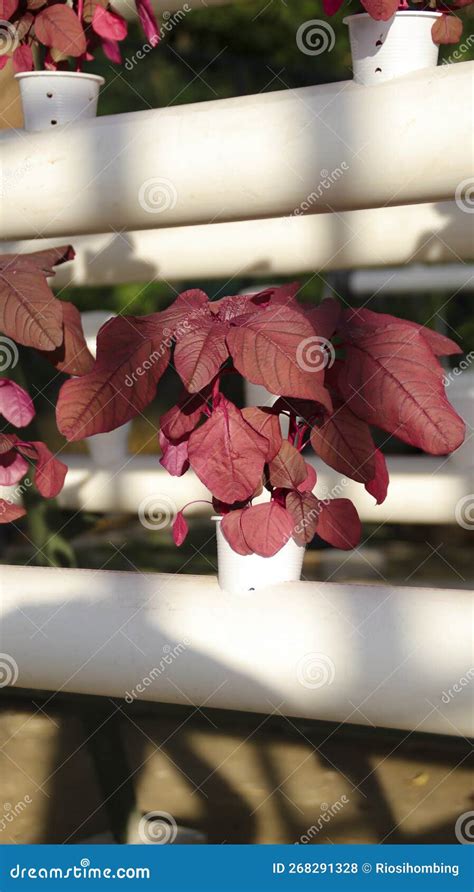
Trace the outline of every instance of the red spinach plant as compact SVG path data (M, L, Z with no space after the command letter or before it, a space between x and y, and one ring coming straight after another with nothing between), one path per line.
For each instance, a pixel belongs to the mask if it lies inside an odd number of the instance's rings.
M72 375L86 374L93 367L93 359L87 348L81 324L80 313L72 304L56 298L50 288L47 279L55 274L53 267L74 257L74 252L69 245L28 254L0 256L0 365L2 370L14 369L18 361L18 344L33 348L52 363L57 370ZM14 432L5 427L0 432L0 485L9 486L18 484L29 470L31 463L34 467L33 482L26 478L24 488L34 483L40 494L48 498L54 498L61 490L67 470L66 465L56 458L44 443L37 440L29 441L18 435L18 429L28 426L36 414L31 398L19 384L7 377L0 377L0 418L15 428ZM14 521L25 514L24 508L4 498L0 498L0 523Z
M296 302L297 285L289 285L248 296L231 296L212 303L199 289L183 292L167 310L142 317L118 317L106 323L98 334L96 363L89 373L63 384L57 406L57 426L70 441L113 429L138 415L155 396L157 384L168 364L172 363L184 385L180 400L161 417L161 464L173 475L182 476L190 466L211 493L214 510L223 516L222 531L237 553L271 556L291 537L300 545L309 542L316 533L334 546L346 549L356 546L360 536L360 522L354 505L346 498L319 499L313 492L317 475L301 454L307 442L326 463L349 478L363 483L379 504L386 496L388 477L383 454L375 447L370 427L375 426L431 454L446 454L458 447L464 438L464 424L449 403L444 392L442 368L436 357L461 351L451 340L417 324L367 310L343 310L332 298L311 309ZM234 372L280 396L273 406L239 409L222 393L222 378ZM181 511L174 522L174 540L181 545L188 529ZM251 504L265 486L270 500L261 504ZM280 425L282 415L288 419L288 435L283 437Z
M68 57L75 59L75 70L81 71L84 62L93 61L95 49L101 48L107 57L116 64L121 62L119 43L127 35L127 24L124 18L116 12L108 0L36 0L0 0L0 16L5 34L4 45L0 55L0 71L6 64L11 55L16 73L35 69L34 49L46 70L64 69L68 67ZM150 0L135 0L139 19L147 39L153 47L159 42L159 33Z
M432 24L432 39L435 44L455 44L462 38L463 24L456 11L471 5L474 0L452 0L448 3L443 0L398 0L361 0L361 12L366 12L375 20L387 21L396 13L410 10L417 11L439 12L443 15ZM323 0L323 7L326 14L331 16L338 11L343 4L344 0Z

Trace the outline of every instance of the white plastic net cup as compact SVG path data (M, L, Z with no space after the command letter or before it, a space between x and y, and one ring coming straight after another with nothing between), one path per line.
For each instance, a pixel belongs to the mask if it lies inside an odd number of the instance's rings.
M349 16L342 20L348 25L351 48L354 82L364 85L374 85L418 70L436 67L438 61L439 47L433 43L431 33L432 25L442 13L432 12L403 11L396 14L387 21L378 21L373 19L366 13Z
M25 131L40 131L57 128L70 123L96 117L99 91L105 79L97 75L75 72L56 72L34 71L20 73L15 76L19 83L22 103Z
M218 580L220 588L231 594L243 594L258 590L270 585L300 580L305 548L298 545L291 538L273 557L262 557L256 554L248 555L239 555L231 547L223 535L221 528L221 517L212 517L216 524L218 564Z

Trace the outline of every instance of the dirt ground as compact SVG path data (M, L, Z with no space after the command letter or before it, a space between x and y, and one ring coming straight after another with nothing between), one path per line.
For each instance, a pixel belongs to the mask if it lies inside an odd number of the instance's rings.
M117 840L131 813L167 812L177 823L202 831L209 843L455 843L454 823L460 815L474 808L471 748L465 739L296 721L212 710L208 711L71 696L5 689L0 712L0 843L76 843L112 829Z

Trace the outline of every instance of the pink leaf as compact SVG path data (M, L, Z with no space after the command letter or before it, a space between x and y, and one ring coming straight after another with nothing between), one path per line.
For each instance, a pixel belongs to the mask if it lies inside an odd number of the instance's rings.
M389 325L401 325L405 327L409 326L420 333L428 343L435 355L440 356L445 356L462 353L462 349L451 339L425 326L387 314L371 311L366 308L355 310L347 310L342 314L341 325L341 333L353 340L367 333Z
M100 330L97 341L97 358L92 371L88 374L66 382L61 389L57 405L57 422L60 430L68 440L74 441L94 434L113 430L135 417L151 402L156 392L156 386L169 361L170 351L164 338L160 313L142 317L116 317L105 324Z
M303 493L308 492L312 492L316 484L317 480L317 475L316 471L312 466L305 462L305 467L307 475L304 481L301 482L297 487L298 492Z
M343 474L359 482L367 482L373 478L375 471L375 460L374 456L375 448L368 424L357 416L342 402L320 427L313 427L311 434L311 443L314 450L323 460L328 465Z
M244 538L248 546L252 548L253 552L263 557L271 557L281 549L291 537L293 530L293 522L289 512L274 501L243 509L241 517L241 527Z
M323 8L326 15L332 15L336 13L340 8L343 4L344 0L323 0Z
M0 71L2 71L7 65L10 60L10 56L3 54L4 55L0 55ZM11 504L9 503L4 503L7 504ZM4 501L3 499L2 502Z
M13 57L13 67L16 73L20 73L24 71L30 71L34 69L34 63L33 54L30 46L26 44L22 44L14 50Z
M322 402L330 412L332 408L330 397L323 384L323 370L308 370L303 354L306 347L315 336L311 323L296 310L289 307L277 305L262 310L249 316L243 324L232 328L226 338L235 366L241 374L253 383L264 385L270 392L287 396L304 397Z
M19 6L19 0L0 0L0 19L4 21L9 20Z
M316 531L320 514L320 507L322 503L311 493L307 492L303 493L293 491L288 493L286 500L286 509L290 513L293 523L292 537L297 544L301 545L305 545L312 541Z
M127 24L123 18L115 12L104 8L99 4L97 4L92 18L92 27L96 34L108 40L117 41L123 40L127 34Z
M60 248L20 255L5 254L0 257L0 329L4 334L22 344L45 350L52 350L61 344L63 339L63 308L61 302L53 294L46 279L53 274L53 266L69 259L74 255L70 246Z
M5 486L9 486L18 483L28 470L28 464L26 460L13 449L0 454L0 485Z
M178 547L182 545L188 535L189 529L188 525L186 521L182 512L181 511L177 514L172 526L172 531L173 539L175 543Z
M271 461L277 454L282 444L282 437L279 419L278 415L273 412L269 409L254 407L247 407L242 410L242 414L247 423L258 433L266 438L268 442L266 461Z
M353 337L353 343L346 344L346 356L339 379L339 386L352 411L360 418L397 436L402 440L431 454L446 454L456 449L464 439L464 424L446 398L443 383L443 371L422 334L410 325L395 324Z
M307 474L306 464L303 458L297 449L286 440L283 440L279 452L269 464L269 476L271 484L275 487L290 489L295 489L306 480Z
M365 9L373 19L386 21L394 15L398 8L399 4L399 0L361 0L362 4Z
M200 427L191 434L189 441L189 458L191 466L200 479L209 489L215 497L227 503L244 500L252 496L261 478L268 448L268 441L257 433L245 420L241 412L229 401L221 397L209 419Z
M361 523L355 507L349 499L332 499L327 502L321 500L317 532L322 539L337 548L345 550L350 550L358 545L361 535Z
M375 473L373 478L365 484L366 491L374 497L376 501L376 504L382 504L386 497L389 481L389 477L384 455L379 449L375 449Z
M122 58L120 48L117 42L113 40L106 39L104 38L101 43L102 48L104 53L108 59L112 62L116 64L121 64Z
M69 7L59 3L44 8L35 18L35 36L39 42L60 52L65 55L74 57L81 56L86 50L86 38L81 24L75 12Z
M158 44L160 37L157 24L150 1L151 0L135 0L139 20L145 35L153 47Z
M178 403L165 413L161 418L161 430L167 438L174 440L178 440L193 430L197 426L206 405L206 401L201 394L192 395L185 391Z
M179 338L198 328L200 323L213 318L208 297L201 289L190 289L181 293L169 307L160 313L160 318L164 334L172 340Z
M26 512L24 508L7 500L0 498L0 523L6 523L13 522L24 516Z
M221 522L221 529L227 541L231 547L237 554L244 555L248 555L253 554L252 547L248 545L243 535L241 524L243 509L231 511L224 516Z
M303 307L306 315L313 326L314 332L324 338L329 340L335 331L341 315L341 305L335 298L327 298L321 302L318 306L313 309L309 307Z
M212 380L228 357L228 351L225 338L229 329L228 325L211 320L202 320L198 328L178 339L174 354L174 364L187 390L191 393L195 393L201 390Z
M41 351L41 355L60 371L76 376L85 375L92 371L94 360L87 346L83 331L80 312L73 304L65 301L61 303L63 308L63 343L53 351Z
M35 460L36 464L34 479L35 484L40 494L47 498L53 498L58 495L63 487L68 468L65 464L55 457L49 449L43 442L37 441L33 441L29 443L18 443L17 449L23 454Z
M162 431L159 432L159 441L162 452L160 463L172 476L182 476L189 469L188 448L188 441L185 439L179 442L173 442L166 437Z
M462 36L463 26L461 19L453 15L444 14L433 23L431 31L433 41L436 45L445 44L454 44L458 43Z
M28 425L31 421L35 414L33 403L29 395L24 389L14 382L8 379L0 379L0 412L5 418L9 422L17 427L23 427Z

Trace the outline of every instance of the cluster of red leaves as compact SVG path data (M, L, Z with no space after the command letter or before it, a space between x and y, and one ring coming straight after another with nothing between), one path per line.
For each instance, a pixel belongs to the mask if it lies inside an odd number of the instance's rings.
M171 360L184 386L180 400L162 416L160 434L161 462L171 475L182 476L190 466L212 494L214 509L223 516L222 531L237 553L271 556L292 536L300 545L310 541L315 533L339 548L353 548L360 539L360 521L349 499L319 499L313 492L317 477L300 452L308 442L328 465L350 478L363 483L379 504L386 496L388 478L383 456L374 444L370 426L376 426L431 454L446 454L457 448L464 438L464 424L445 397L442 368L436 357L461 351L452 341L416 324L364 309L342 311L336 300L325 300L316 308L305 308L296 301L297 284L246 296L233 296L211 303L201 290L185 291L167 310L144 317L121 317L108 321L98 334L96 363L89 373L63 384L57 406L58 428L71 441L116 428L140 413L153 400L159 379ZM233 371L281 396L273 406L240 409L220 392L221 377ZM334 341L339 358L313 366L301 361L301 345L316 340L324 345ZM181 544L188 529L180 512L174 527L175 542ZM251 505L264 486L271 498L266 504ZM289 437L281 436L280 415L288 417Z
M432 30L433 42L438 45L445 44L457 44L462 37L463 25L461 20L453 11L472 5L474 0L453 0L449 3L444 0L434 0L433 4L420 2L420 0L413 0L415 10L438 11L443 15L433 23ZM406 10L410 8L408 0L361 0L362 7L373 19L387 21L398 11ZM334 15L343 5L344 0L323 0L323 7L326 15Z
M124 18L116 12L107 0L72 0L71 5L62 0L0 0L0 17L6 30L8 22L11 26L11 40L5 40L4 52L0 56L0 70L5 66L11 54L15 72L30 71L34 66L33 46L44 48L44 67L49 70L66 68L68 56L76 59L76 70L81 70L83 62L93 60L95 49L100 46L110 61L121 63L119 44L127 35L127 24ZM153 47L159 42L159 33L150 0L135 0L140 21L146 36Z
M87 348L81 324L80 313L72 304L58 300L50 289L47 279L54 275L53 267L73 258L75 252L68 246L28 254L18 255L1 255L0 260L0 332L17 343L34 348L51 362L56 369L72 375L86 374L92 370L93 358ZM56 497L62 487L67 469L65 465L54 457L46 445L39 441L26 441L12 433L0 433L0 485L10 486L19 483L29 468L30 461L35 465L33 481L41 494L48 498ZM0 416L16 428L26 427L35 415L33 404L28 394L16 383L6 378L0 378ZM25 514L24 509L6 499L0 499L0 523L12 522Z

